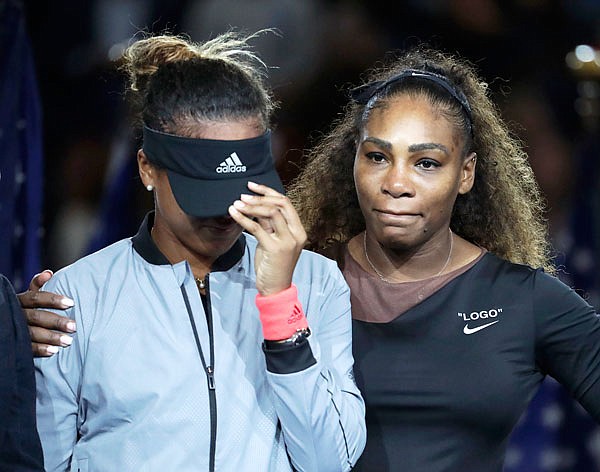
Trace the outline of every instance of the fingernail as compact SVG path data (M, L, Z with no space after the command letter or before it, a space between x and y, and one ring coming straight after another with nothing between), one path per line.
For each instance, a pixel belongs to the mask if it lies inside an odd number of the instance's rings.
M46 269L42 272L47 272L51 274L52 275L53 275L53 271L49 269Z
M244 201L248 201L254 199L255 197L254 195L246 194L241 194L240 198Z
M239 214L239 213L236 208L232 205L231 204L228 208L229 213L232 214Z
M67 308L72 307L74 306L74 302L72 299L65 297L64 296L61 300L61 304L65 307Z
M239 200L235 200L237 201L234 201L233 206L239 209L241 209L245 207L246 206L245 203Z
M49 354L54 354L58 352L59 348L56 346L48 346L47 345L46 350Z
M257 186L260 185L256 183L251 181L248 181L248 185L251 186Z
M72 344L73 340L73 338L67 335L61 335L59 339L60 339L61 344L66 345L64 346L69 346Z
M66 325L67 330L72 331L72 332L76 331L76 323L72 321L68 321Z

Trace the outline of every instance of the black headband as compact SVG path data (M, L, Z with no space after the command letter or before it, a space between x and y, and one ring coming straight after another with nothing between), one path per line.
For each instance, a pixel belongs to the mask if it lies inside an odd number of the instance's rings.
M450 83L447 77L440 74L427 71L412 69L407 69L401 73L393 76L386 80L376 81L354 88L350 92L351 99L357 103L365 105L374 97L383 90L395 83L410 78L414 78L428 80L437 84L450 94L461 106L468 118L470 134L473 135L472 114L471 108L467 99L463 92Z

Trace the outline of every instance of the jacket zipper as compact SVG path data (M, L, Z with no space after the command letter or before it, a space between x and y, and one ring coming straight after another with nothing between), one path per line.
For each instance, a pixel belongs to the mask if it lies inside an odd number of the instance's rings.
M215 468L216 441L217 425L217 413L216 390L214 374L214 346L212 314L210 299L210 288L208 274L206 275L206 295L207 299L206 308L206 314L209 336L209 363L207 364L203 353L188 297L184 285L181 288L197 347L202 364L206 374L207 380L209 402L210 420L211 427L210 432L209 471L214 472Z

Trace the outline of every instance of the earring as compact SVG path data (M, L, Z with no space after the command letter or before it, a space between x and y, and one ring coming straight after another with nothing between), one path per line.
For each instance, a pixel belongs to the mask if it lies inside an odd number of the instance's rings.
M149 184L149 185L146 186L146 188L148 191L152 191L154 187L153 186Z

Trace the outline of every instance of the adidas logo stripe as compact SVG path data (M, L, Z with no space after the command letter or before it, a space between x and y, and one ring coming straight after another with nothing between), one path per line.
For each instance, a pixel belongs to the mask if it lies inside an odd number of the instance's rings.
M246 167L239 158L237 154L234 151L226 160L220 163L216 170L217 173L237 173L246 171Z

